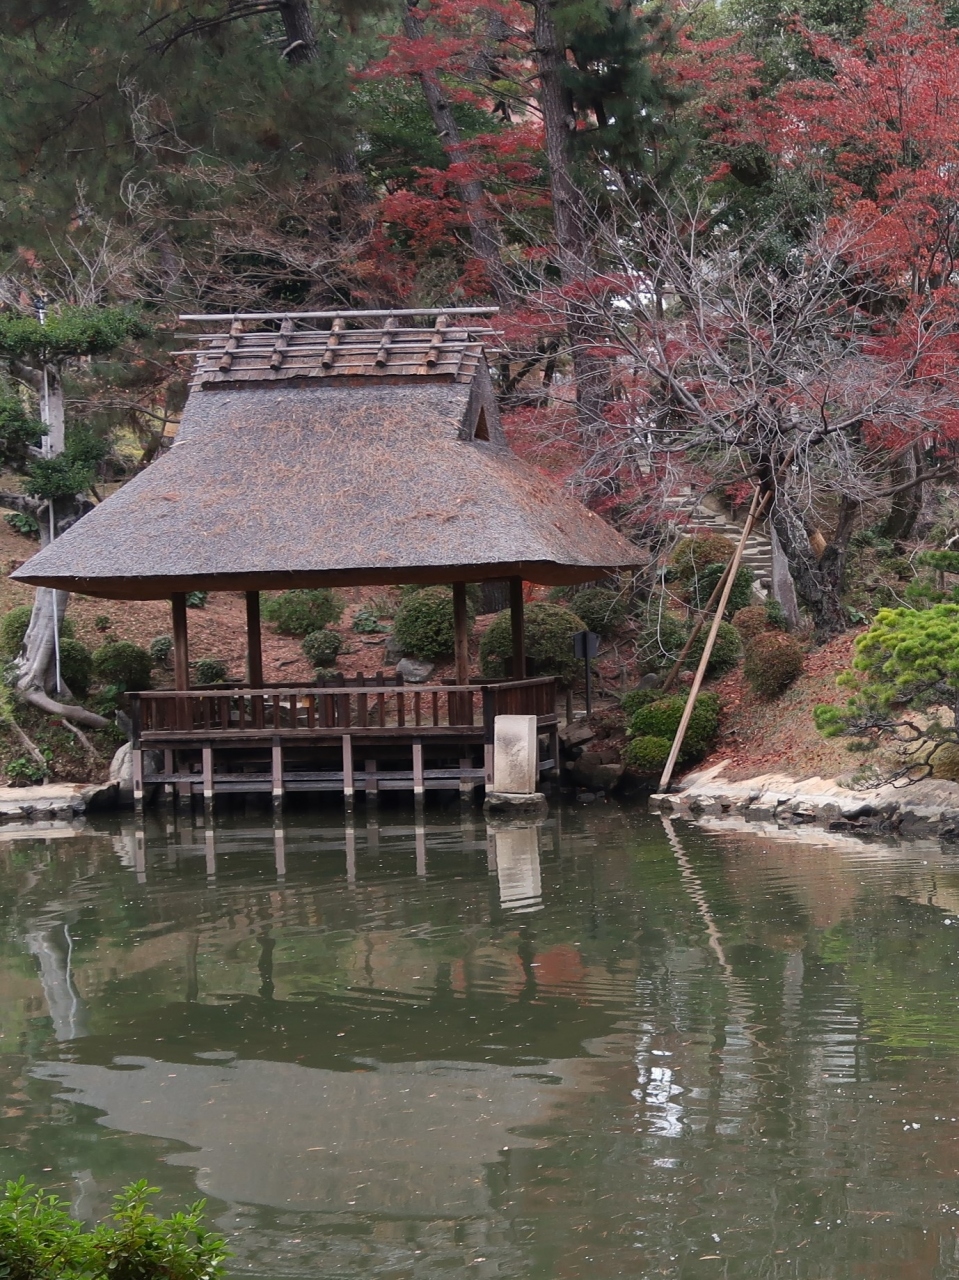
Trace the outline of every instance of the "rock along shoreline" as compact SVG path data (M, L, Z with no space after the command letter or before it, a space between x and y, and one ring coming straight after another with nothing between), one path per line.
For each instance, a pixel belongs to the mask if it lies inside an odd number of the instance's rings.
M731 817L773 824L783 829L815 824L829 831L887 834L920 839L934 837L945 843L959 845L959 783L931 779L902 786L885 785L867 790L851 790L836 779L808 778L800 781L780 774L767 774L736 781L722 777L725 761L708 769L685 776L675 792L653 794L648 801L650 812L694 819Z

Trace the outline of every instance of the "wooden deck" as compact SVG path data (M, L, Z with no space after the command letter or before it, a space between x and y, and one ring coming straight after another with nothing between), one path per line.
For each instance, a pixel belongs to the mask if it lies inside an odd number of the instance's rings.
M379 675L306 686L247 688L225 685L191 690L153 691L132 695L135 800L141 804L147 787L165 786L182 795L202 794L208 800L221 793L268 792L279 802L286 792L329 791L342 793L349 804L357 791L406 790L418 796L431 789L455 789L467 794L491 781L493 726L497 714L535 714L546 749L541 752L540 772L557 767L557 683L551 678L467 684L408 685Z

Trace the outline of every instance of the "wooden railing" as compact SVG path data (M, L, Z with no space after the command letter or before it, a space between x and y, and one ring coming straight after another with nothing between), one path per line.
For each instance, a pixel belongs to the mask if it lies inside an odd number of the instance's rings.
M134 743L181 735L192 737L296 735L305 736L364 731L412 737L418 732L440 732L454 728L483 729L483 737L491 742L493 719L499 714L535 714L541 721L556 714L556 682L552 677L467 685L342 684L246 689L224 686L184 691L150 691L131 695Z

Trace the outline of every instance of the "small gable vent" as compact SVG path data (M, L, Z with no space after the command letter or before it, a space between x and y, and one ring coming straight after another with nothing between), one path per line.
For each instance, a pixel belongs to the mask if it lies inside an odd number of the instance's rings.
M473 435L474 439L489 442L490 438L485 409L481 408L478 415Z

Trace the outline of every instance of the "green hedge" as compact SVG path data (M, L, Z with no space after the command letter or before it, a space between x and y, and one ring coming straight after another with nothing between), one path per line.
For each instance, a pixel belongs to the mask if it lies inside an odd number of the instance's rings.
M93 661L91 651L80 642L73 639L61 638L59 646L60 660L60 672L63 681L75 697L80 700L84 699L89 692L93 674Z
M573 651L573 634L587 629L579 616L563 606L546 602L533 602L525 606L524 615L525 648L529 675L554 676L571 685L582 670L582 660L576 658ZM480 662L483 675L492 678L504 678L512 653L512 632L510 611L506 610L497 615L483 636L480 645Z
M123 691L135 691L149 689L151 685L152 658L149 652L128 641L115 641L106 643L94 652L92 658L94 675L104 684L114 686Z
M341 648L342 642L340 635L336 632L323 629L308 634L303 640L301 646L306 657L315 669L329 669L334 667Z
M343 607L341 600L330 588L292 590L264 600L261 611L264 619L274 625L280 634L299 637L303 637L338 621L342 615Z
M393 636L404 655L428 661L435 661L452 656L455 646L454 607L452 589L444 586L432 586L407 593L394 619ZM467 595L468 625L472 626L474 615Z
M627 727L627 735L632 738L653 737L672 741L678 728L687 700L687 694L677 694L664 697L639 708L631 717ZM699 694L688 726L680 756L681 763L698 758L709 750L718 731L721 705L717 695L711 692Z
M592 587L570 594L568 606L583 622L586 628L604 637L612 635L622 627L627 617L627 604L623 594L603 587Z
M802 673L804 657L802 647L793 636L780 632L768 632L753 637L746 646L744 666L744 676L756 693L763 697L776 698Z
M14 659L18 657L23 646L24 639L32 614L32 606L22 605L10 610L0 622L0 656L9 659ZM61 618L60 635L62 639L74 639L74 630L72 622L68 617Z
M220 659L209 657L198 659L194 670L196 684L201 686L218 684L224 682L227 677L227 664Z
M633 738L626 745L622 753L622 761L628 767L642 774L660 774L668 758L672 743L671 739L649 735Z

